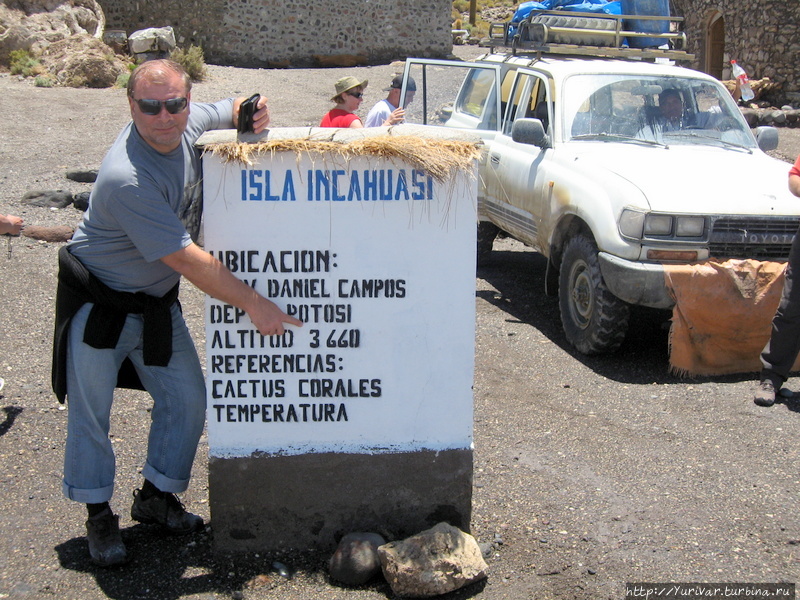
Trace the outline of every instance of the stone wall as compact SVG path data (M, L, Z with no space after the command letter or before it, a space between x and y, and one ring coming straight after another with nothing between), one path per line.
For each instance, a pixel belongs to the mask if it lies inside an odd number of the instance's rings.
M362 2L336 2L325 0L313 4L294 0L185 0L175 3L151 0L100 0L109 29L124 29L129 34L136 30L152 27L173 26L179 46L200 45L203 49L207 62L245 67L289 66L318 66L317 56L350 55L354 61L370 64L385 63L408 56L445 57L452 51L450 15L451 0L366 0Z
M758 0L746 4L738 0L673 0L676 14L683 16L688 43L688 51L696 55L695 68L702 69L705 46L704 38L709 20L714 13L721 12L724 18L725 40L725 59L728 67L723 74L723 78L730 78L729 60L734 59L744 67L751 79L759 79L767 77L783 86L776 99L800 103L800 63L797 59L800 54L800 3L796 0Z

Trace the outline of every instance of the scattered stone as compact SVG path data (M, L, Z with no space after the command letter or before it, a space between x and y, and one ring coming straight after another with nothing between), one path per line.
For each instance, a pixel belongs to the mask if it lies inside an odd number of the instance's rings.
M469 31L462 29L454 29L451 31L453 43L455 45L464 45L469 35Z
M32 191L27 193L23 196L22 201L27 204L33 206L49 208L64 208L73 202L73 194L64 190L49 190L45 191Z
M272 583L272 578L266 574L259 574L247 581L244 586L245 588L252 589L262 588Z
M515 7L503 6L484 8L481 13L481 18L488 23L499 22L503 22L509 20L513 17L515 11ZM469 13L462 13L463 22L469 22Z
M106 88L114 85L119 75L128 72L128 62L115 54L102 40L85 34L78 34L51 44L40 57L42 63L60 84L72 87Z
M73 203L73 207L78 210L85 212L88 208L89 204L90 192L80 192L74 196Z
M786 124L787 118L784 112L780 110L772 110L771 113L771 120L773 124L777 125L781 125Z
M278 561L273 561L272 566L273 570L278 573L278 575L287 579L292 579L293 573L291 569L286 565Z
M74 232L74 228L67 226L59 226L49 227L32 225L23 227L21 234L26 237L41 241L56 243L66 242L70 240Z
M140 61L145 59L154 58L161 58L170 54L176 47L176 42L174 32L171 26L156 28L149 28L133 32L128 38L128 46L131 53Z
M102 39L116 54L127 54L128 50L128 39L126 30L112 29L108 29L103 32Z
M377 548L384 576L389 583L393 592L399 596L410 597L429 597L448 593L485 578L488 569L475 538L444 522L430 529L402 541L388 543Z
M87 183L95 183L98 173L98 169L74 169L66 172L66 178L76 182Z
M374 533L355 532L345 535L341 540L336 550L329 561L329 573L331 578L346 585L355 586L363 585L376 576L381 572L381 566L377 551L378 547L383 545L387 542L381 535Z

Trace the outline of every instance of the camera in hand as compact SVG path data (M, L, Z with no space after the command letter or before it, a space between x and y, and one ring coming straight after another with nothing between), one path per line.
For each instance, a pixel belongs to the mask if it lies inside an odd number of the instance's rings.
M260 94L254 94L246 100L242 102L239 108L237 127L237 131L241 133L254 132L254 115L257 110L257 105L260 98Z

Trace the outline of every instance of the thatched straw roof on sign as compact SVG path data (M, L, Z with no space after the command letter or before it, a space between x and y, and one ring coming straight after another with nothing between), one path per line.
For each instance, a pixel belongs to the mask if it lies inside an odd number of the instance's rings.
M261 156L283 152L293 152L299 156L306 154L332 156L346 160L358 156L367 156L389 161L398 160L424 171L440 183L447 181L460 172L472 172L474 163L481 155L480 144L470 141L420 137L413 135L380 135L340 142L308 138L278 139L246 143L238 142L213 143L206 146L206 151L218 157L224 162L237 162L250 166Z

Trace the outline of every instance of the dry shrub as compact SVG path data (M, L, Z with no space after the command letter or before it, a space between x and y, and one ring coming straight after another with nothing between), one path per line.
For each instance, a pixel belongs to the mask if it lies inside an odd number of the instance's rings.
M171 52L170 58L182 66L193 82L203 82L207 77L208 73L204 58L204 52L201 46L190 45L188 49L183 49L177 48Z
M465 171L472 172L473 162L480 157L480 146L476 143L456 140L429 139L407 135L383 135L365 138L345 143L304 138L300 139L274 140L255 143L232 142L208 145L207 150L225 162L238 162L249 166L253 164L258 157L279 152L293 152L299 156L303 154L324 155L332 155L346 160L356 156L369 156L389 161L400 160L417 169L424 171L440 183L446 182L459 173Z

